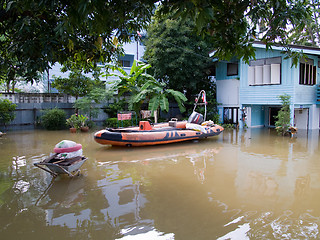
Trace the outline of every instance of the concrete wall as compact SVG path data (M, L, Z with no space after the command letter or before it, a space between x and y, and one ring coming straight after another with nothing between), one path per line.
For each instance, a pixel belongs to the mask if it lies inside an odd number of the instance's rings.
M44 109L45 110L56 108L61 109L65 111L68 117L72 115L75 111L73 104L75 100L73 97L63 94L59 94L51 93L53 94L43 93L17 93L13 94L4 94L0 95L0 98L6 98L8 99L17 105L15 113L16 117L11 123L7 124L7 129L31 129L36 127L36 123L39 122L40 118L44 113ZM102 125L103 121L107 118L107 114L103 113L102 107L107 104L100 104L96 106L102 109L101 110L99 116L93 120L95 121L97 125Z

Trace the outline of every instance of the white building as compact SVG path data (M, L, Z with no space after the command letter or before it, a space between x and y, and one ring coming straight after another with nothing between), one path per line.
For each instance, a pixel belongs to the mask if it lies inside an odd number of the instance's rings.
M136 41L133 39L131 43L124 44L123 48L124 50L125 55L123 56L119 56L118 60L119 60L120 64L124 69L125 71L129 72L134 61L135 60L139 60L141 61L144 54L145 49L144 46L141 41ZM49 75L48 73L44 73L43 83L44 87L44 91L48 91L48 87L50 87L49 92L55 93L59 92L55 89L51 88L51 84L54 80L54 77L68 77L70 72L69 71L65 72L61 72L61 65L57 63L57 64L53 65L51 69L49 71ZM111 76L106 79L105 77L101 77L102 82L103 81L111 81L116 79L116 77ZM87 76L92 78L92 74L87 74ZM48 82L48 75L49 77L49 85ZM100 66L103 67L103 65Z

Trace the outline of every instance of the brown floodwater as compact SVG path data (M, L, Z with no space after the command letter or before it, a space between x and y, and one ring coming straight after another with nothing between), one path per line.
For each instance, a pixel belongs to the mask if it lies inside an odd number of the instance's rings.
M320 211L320 176L319 131L299 132L296 138L277 136L272 129L250 129L246 131L226 131L215 137L198 141L159 146L139 148L122 148L98 145L93 139L93 132L72 134L67 131L46 131L42 130L9 132L0 139L0 239L120 239L124 240L149 239L161 240L168 239L192 240L197 239L319 239ZM53 180L49 173L33 166L51 153L54 145L64 139L73 140L83 145L84 154L89 160L82 166L80 176L72 178L60 176Z

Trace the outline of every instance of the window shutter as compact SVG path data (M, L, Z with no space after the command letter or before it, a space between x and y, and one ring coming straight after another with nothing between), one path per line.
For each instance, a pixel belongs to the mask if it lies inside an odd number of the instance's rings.
M317 70L316 66L313 66L313 80L312 84L314 85L318 82L316 80Z
M271 65L264 65L263 68L263 84L271 84Z
M255 66L255 84L260 85L263 83L263 66Z
M248 71L248 83L249 87L250 85L254 85L255 83L255 67L253 66L249 66Z
M271 64L271 84L280 84L280 83L281 75L280 77L281 69L281 65L279 64Z

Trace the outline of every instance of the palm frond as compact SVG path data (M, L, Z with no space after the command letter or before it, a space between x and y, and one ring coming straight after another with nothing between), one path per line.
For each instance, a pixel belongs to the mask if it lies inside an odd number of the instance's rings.
M181 101L186 102L188 100L182 92L173 90L174 89L167 89L166 91L172 95L172 97L173 95L175 99L179 98Z
M131 102L132 101L133 103L137 103L145 99L148 92L148 90L144 90L140 92L136 95L132 96Z
M169 101L165 94L161 94L163 95L160 95L160 107L162 111L164 111L168 112L169 110Z
M178 104L178 105L180 112L185 112L186 110L185 105L184 107L184 102L188 101L187 100L187 99L184 94L178 91L176 91L172 89L167 89L166 92L167 92L174 97L176 101Z
M131 69L129 74L131 75L135 72L137 71L137 66L138 68L137 63L135 59L131 67Z
M158 108L160 104L160 96L154 96L154 97L150 99L148 109L151 110L152 116L155 110L156 111Z

